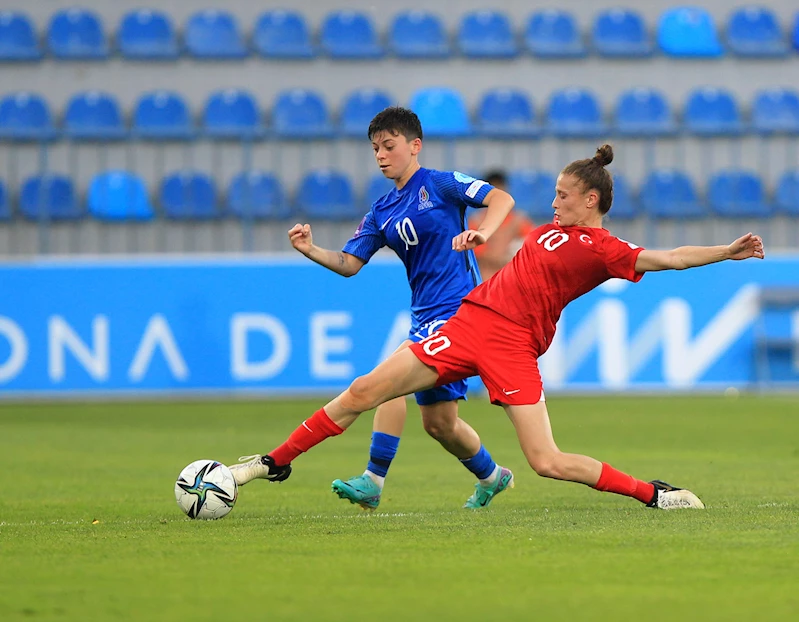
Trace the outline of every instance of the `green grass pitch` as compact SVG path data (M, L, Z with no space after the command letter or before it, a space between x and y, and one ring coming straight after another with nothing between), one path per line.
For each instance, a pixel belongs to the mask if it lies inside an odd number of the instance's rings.
M173 498L174 479L186 464L202 457L232 462L241 454L269 451L324 401L0 404L0 451L3 483L0 495L0 620L265 620L309 622L335 620L794 620L799 619L799 397L634 397L570 398L553 396L549 405L555 435L562 450L586 453L644 479L658 478L693 489L708 505L707 511L664 512L645 509L635 501L573 484L542 480L527 467L503 410L476 399L462 405L462 416L473 424L496 459L516 472L516 486L481 512L460 509L472 488L472 476L422 431L414 404L378 512L369 514L331 494L331 480L361 473L367 458L371 416L366 414L345 434L296 459L292 478L280 485L258 481L242 488L234 511L221 521L195 522L183 517Z

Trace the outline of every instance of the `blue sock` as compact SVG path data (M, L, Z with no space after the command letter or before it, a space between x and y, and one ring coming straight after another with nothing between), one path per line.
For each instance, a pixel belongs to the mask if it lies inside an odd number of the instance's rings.
M382 477L386 477L391 463L396 454L400 440L400 437L373 431L370 449L370 458L367 466L367 470L376 475Z
M487 450L481 445L480 449L476 455L471 458L461 460L462 464L479 479L487 479L495 471L496 464Z

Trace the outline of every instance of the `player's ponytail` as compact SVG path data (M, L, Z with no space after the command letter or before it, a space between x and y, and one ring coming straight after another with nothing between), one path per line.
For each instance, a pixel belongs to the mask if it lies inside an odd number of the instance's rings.
M585 192L594 189L599 195L598 211L603 215L610 210L613 199L613 182L611 174L604 168L613 161L613 149L611 145L605 144L596 150L596 154L593 158L574 161L568 165L561 171L561 175L570 175L578 179Z

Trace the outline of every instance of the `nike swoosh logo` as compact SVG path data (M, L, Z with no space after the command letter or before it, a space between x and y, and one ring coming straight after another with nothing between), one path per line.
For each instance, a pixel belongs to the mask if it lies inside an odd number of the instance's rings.
M510 391L503 389L503 393L508 396L512 395L516 393L520 392L521 389L518 389Z
M391 216L381 225L380 230L383 230L389 223L393 218L393 216Z
M302 426L306 428L309 432L313 433L313 430L307 425L305 421L302 424Z

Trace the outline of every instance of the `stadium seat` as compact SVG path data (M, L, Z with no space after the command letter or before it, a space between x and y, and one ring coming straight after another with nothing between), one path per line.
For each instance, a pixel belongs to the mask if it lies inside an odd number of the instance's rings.
M84 214L78 203L72 179L55 173L43 176L34 176L29 178L23 183L19 197L19 208L21 213L25 218L33 220L45 219L58 220L73 220L81 218Z
M483 96L478 107L476 129L478 133L484 136L494 138L532 138L540 135L540 128L536 122L533 107L526 93L518 90L506 88L488 90Z
M50 111L46 102L41 96L25 91L12 93L0 100L0 139L25 141L48 140L55 138L56 133Z
M657 37L659 46L666 55L678 57L718 57L722 55L723 51L719 41L716 26L711 15L704 8L692 7L682 7L665 10L659 21Z
M289 59L311 59L315 54L311 39L309 27L303 16L299 12L283 10L273 10L263 13L257 20L253 34L253 44L256 51L261 55L268 58Z
M390 27L389 34L389 47L396 56L402 58L420 58L437 59L449 57L450 51L445 26L437 15L421 10L413 10L399 13L395 17Z
M791 40L794 50L799 50L799 13L797 13L795 18L792 32L791 36Z
M258 138L264 134L257 103L253 96L245 91L237 89L226 89L212 93L206 103L203 115L203 123L205 134L213 138L228 139Z
M241 172L233 178L228 189L226 206L229 213L240 218L269 219L286 219L291 217L292 213L280 181L271 174L259 171Z
M302 179L297 193L296 204L299 211L305 216L322 220L337 221L356 220L361 216L361 212L355 204L352 186L348 178L341 172L330 170L311 171Z
M646 57L652 54L653 46L643 18L638 12L628 9L615 8L600 12L595 19L592 32L593 40L593 45L599 55L606 57Z
M108 45L100 18L93 12L78 8L70 8L56 12L50 22L47 38L49 50L55 58L80 60L103 59L108 56Z
M174 25L168 15L160 11L147 9L137 9L126 14L123 18L117 34L117 44L123 57L132 60L168 60L175 59L179 53L178 41Z
M632 220L638 217L640 212L636 199L624 175L617 173L613 173L613 200L611 209L609 213L610 218L615 221Z
M776 134L799 134L799 94L795 91L782 88L774 88L758 92L752 106L752 126L755 132L765 135Z
M641 137L666 136L676 133L676 124L667 99L660 91L650 88L635 88L621 93L616 105L615 116L615 128L618 133L624 136Z
M39 60L42 56L34 25L30 19L23 13L15 11L1 11L0 16L0 61L32 61Z
M548 172L531 170L514 171L509 174L508 181L509 192L516 201L516 208L526 212L535 222L551 222L554 216L552 205L555 195L556 176Z
M210 219L218 217L222 214L217 207L217 201L216 188L213 180L207 175L201 172L186 170L166 175L161 182L159 190L159 202L164 214L167 218L179 220L192 219Z
M224 11L209 9L194 14L189 19L185 27L184 34L185 44L189 54L199 59L240 59L246 57L248 52L236 19L232 14Z
M732 94L727 91L713 87L704 87L690 93L685 109L683 122L686 129L691 133L701 136L735 136L741 134L744 128L738 106Z
M143 181L134 174L118 170L113 170L98 174L90 181L87 198L89 213L97 219L114 221L123 220L145 221L153 218L154 213Z
M486 10L480 10L465 15L462 19L458 35L458 42L461 53L466 57L475 58L512 58L518 54L518 47L508 16L498 11Z
M799 170L785 171L778 180L775 195L775 200L776 208L781 212L795 216L799 216Z
M272 125L275 135L280 138L289 139L322 139L331 137L333 132L328 109L323 97L317 92L305 89L292 89L278 94L272 112Z
M707 215L705 209L699 200L695 186L689 176L681 171L669 169L661 169L650 172L642 184L639 196L642 208L650 217L658 219L694 219L703 218Z
M396 188L395 184L392 180L387 178L381 173L376 173L368 179L364 194L365 203L364 208L368 209L378 200Z
M195 134L188 106L179 94L169 91L161 90L143 94L136 105L133 120L133 131L135 136L149 140L185 140L190 138Z
M570 88L554 92L550 99L547 112L547 129L555 136L565 138L596 138L608 130L602 118L602 113L599 102L591 92L584 89Z
M11 213L7 193L5 188L5 184L0 179L0 220L7 220L11 218Z
M369 125L374 116L392 104L391 96L381 90L370 88L362 88L354 91L347 96L341 109L340 122L340 130L342 135L352 138L365 139Z
M731 13L727 27L727 43L731 50L739 56L756 57L781 57L786 55L788 49L777 18L773 11L765 7L749 6L738 9Z
M728 170L714 174L710 179L708 185L708 202L711 208L716 214L726 217L749 217L754 218L771 216L774 207L769 205L766 200L763 184L760 178L754 173L742 170Z
M380 43L373 23L366 14L354 11L346 10L331 13L325 18L321 27L321 44L326 54L333 58L340 59L370 59L379 58L384 55L384 51Z
M97 91L89 91L77 94L68 102L64 120L64 131L70 138L81 140L119 140L127 136L119 104L113 96Z
M528 21L525 34L526 44L531 54L538 57L553 58L574 58L583 57L586 52L578 26L574 17L571 13L555 9L547 9L533 13Z
M418 90L411 96L410 107L418 116L421 122L425 137L435 138L450 137L462 137L470 135L472 131L465 102L459 92L445 87L432 87Z

